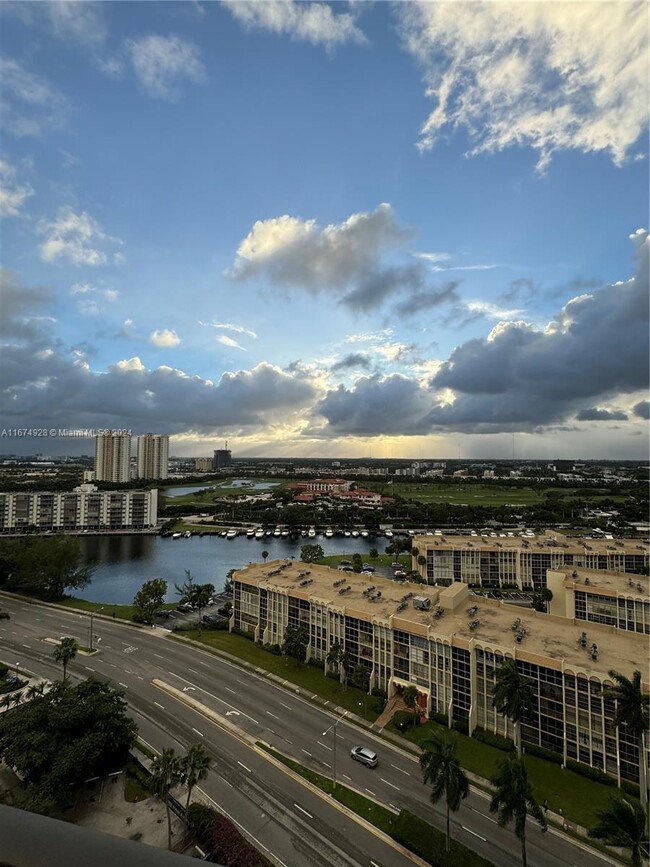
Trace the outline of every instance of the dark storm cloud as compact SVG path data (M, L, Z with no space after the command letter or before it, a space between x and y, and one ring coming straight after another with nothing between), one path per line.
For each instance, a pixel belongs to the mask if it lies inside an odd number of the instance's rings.
M417 292L396 306L395 310L398 315L403 317L410 316L425 312L446 303L451 302L455 303L460 300L455 290L459 286L459 281L450 281L442 286L424 291Z
M579 421L619 421L628 419L628 415L622 411L611 411L594 407L581 410L577 413L576 418Z
M648 233L640 230L631 237L637 249L637 270L634 278L570 300L543 332L521 322L499 323L485 339L473 339L458 346L426 385L406 377L364 378L348 389L342 386L328 393L315 408L326 421L325 434L408 434L455 430L470 433L540 430L547 426L561 424L577 416L582 420L625 420L625 413L594 408L597 400L606 401L647 388L650 380L648 366ZM647 415L647 402L639 403L634 414Z
M369 369L371 365L371 362L368 356L362 353L349 353L330 367L330 371L335 372L358 368Z
M43 330L43 309L47 307L53 299L53 294L50 289L43 287L29 288L22 286L15 272L0 268L0 336L12 339L35 339Z
M634 405L633 410L634 415L640 418L645 419L650 419L650 401L645 400L638 403Z

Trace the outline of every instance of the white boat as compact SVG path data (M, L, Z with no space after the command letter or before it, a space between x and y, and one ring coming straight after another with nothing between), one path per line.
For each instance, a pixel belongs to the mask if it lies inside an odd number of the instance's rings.
M362 530L360 534L362 538L367 538L368 536L369 535L367 530Z
M254 534L254 535L256 539L260 539L264 537L264 530L260 529L257 529Z
M272 535L275 537L279 537L281 536L281 532L279 528L276 528Z
M351 537L351 532L347 530L344 531L344 536L347 537Z
M251 539L254 538L255 534L255 532L253 529L249 529L246 533L246 535L247 539Z
M307 535L307 530L304 530L304 528L301 532L301 537L306 537Z
M388 529L386 530L385 531L385 537L388 538L393 538L393 534L392 530Z
M238 536L238 531L235 529L231 529L227 531L226 538L229 539L233 539Z
M325 532L325 537L328 538L332 538L333 536L333 532L331 528L327 528Z
M352 533L352 537L358 538L359 536L359 531L357 530L353 530Z
M191 531L186 531L184 535L185 538L190 538L192 535Z
M307 534L309 538L315 538L316 534L315 530L313 527L309 529L308 534Z
M289 535L289 531L285 529L286 530L282 530L280 534L282 536L280 537L287 538Z
M182 537L183 534L179 532L174 532L176 533L173 533L171 538L173 539L177 539Z

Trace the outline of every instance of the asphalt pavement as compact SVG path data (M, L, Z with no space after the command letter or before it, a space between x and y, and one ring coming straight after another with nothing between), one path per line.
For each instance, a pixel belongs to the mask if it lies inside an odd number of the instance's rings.
M415 758L371 732L300 697L290 683L276 684L260 669L253 673L199 648L171 639L166 631L142 629L94 617L94 631L100 652L92 657L79 656L69 665L70 674L82 677L91 674L107 677L124 691L143 739L156 749L171 745L184 750L189 743L202 741L214 759L213 772L203 786L207 794L242 827L275 862L290 867L355 864L385 867L413 862L272 764L245 741L263 741L277 750L330 777L395 810L406 808L444 830L444 805L432 806ZM88 615L27 603L2 593L2 606L12 617L0 625L0 659L54 679L61 672L51 658L52 647L42 639L70 635L88 644ZM520 865L520 845L511 829L500 829L488 808L488 796L474 790L452 818L452 835L500 867ZM544 835L532 821L527 830L528 860L531 867L599 867L614 861L552 828ZM351 759L349 750L356 745L368 745L379 755L378 767L371 769ZM151 683L156 679L192 697L206 709L208 717ZM213 712L241 730L242 741L211 720Z

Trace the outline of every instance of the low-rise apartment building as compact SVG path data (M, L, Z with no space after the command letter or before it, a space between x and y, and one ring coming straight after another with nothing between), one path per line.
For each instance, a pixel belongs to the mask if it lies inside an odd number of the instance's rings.
M445 584L461 582L474 586L493 588L509 587L530 590L538 590L545 586L547 571L561 569L567 566L636 574L646 574L650 565L650 544L636 539L616 540L568 537L556 531L549 531L540 536L521 536L501 534L452 536L448 534L414 536L413 545L419 553L413 557L412 569L416 569L429 584ZM425 563L417 562L423 555Z
M600 769L617 778L639 782L637 737L613 724L615 705L603 697L603 686L611 684L608 673L613 668L629 677L639 668L647 684L647 639L640 633L560 615L540 613L471 594L466 583L456 582L447 587L424 587L287 560L247 566L234 574L234 612L231 625L265 644L282 644L287 626L305 628L309 635L308 656L323 663L335 642L346 651L348 675L359 663L367 667L371 686L384 690L390 696L410 685L417 686L421 710L445 715L450 722L465 720L470 734L477 727L512 737L512 724L491 707L496 668L506 658L514 658L521 673L531 680L535 695L534 712L526 717L521 725L523 742L551 749L566 759L574 759Z
M33 529L43 532L62 532L80 530L140 530L156 526L158 517L158 489L143 491L132 490L116 491L100 491L93 484L83 484L69 492L16 492L0 493L0 533L15 533Z
M632 575L568 567L556 570L549 570L547 574L547 586L554 593L549 605L549 613L557 614L566 618L612 626L623 630L650 635L650 579L644 575Z

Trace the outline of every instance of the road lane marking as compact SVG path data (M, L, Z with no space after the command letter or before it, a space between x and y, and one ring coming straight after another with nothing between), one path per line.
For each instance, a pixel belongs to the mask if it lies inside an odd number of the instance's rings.
M371 860L370 863L372 866L373 867L381 867L375 861Z
M284 738L286 742L292 745L293 745L293 742L290 740L286 738Z
M317 741L318 744L323 747L329 751L332 751L332 748L326 745L319 741Z
M471 808L473 812L474 812L491 822L495 824L498 824L497 820L496 820L489 816L474 808Z
M118 682L119 685L122 686L127 689L129 688L127 684L125 684L122 682Z
M343 775L341 776L349 781L351 781L351 777L345 774L341 774Z
M93 672L95 672L95 669L91 668L92 667L85 666L86 670Z
M383 778L381 778L381 781L385 783L398 791L402 791L398 787L387 780Z
M165 660L165 657L159 654L155 653L153 653L154 656L160 659Z
M464 830L476 837L484 842L486 842L486 838L483 837L477 833L470 829L465 826L461 826L463 830Z
M367 792L374 797L376 797L375 793L370 790L367 788L365 788L366 793Z
M412 775L408 772L399 767L394 765L395 764L391 764L391 767L395 769L408 776Z
M280 720L281 718L269 711L266 711L266 713L272 717L277 720Z
M164 710L165 709L163 705L156 701L154 701L154 704L158 707Z
M332 766L325 762L322 762L322 764L326 767L330 769L332 768Z
M200 673L193 669L188 667L188 671L195 674L199 674Z
M29 649L31 649L31 646L26 644L22 644L22 647Z
M251 773L251 771L248 767L238 760L237 763L238 764L242 767L248 772Z
M193 726L193 731L199 735L200 737L204 737L203 733L202 733L195 728Z
M286 704L283 702L279 702L282 706L291 711L292 711L295 709L290 706Z
M312 754L309 752L303 749L301 751L307 755L311 757L312 757Z
M237 695L237 692L234 690L226 686L225 685L224 689L231 693L235 695Z
M308 818L313 819L313 816L310 814L300 806L298 804L294 803L294 807L295 807L308 817Z

